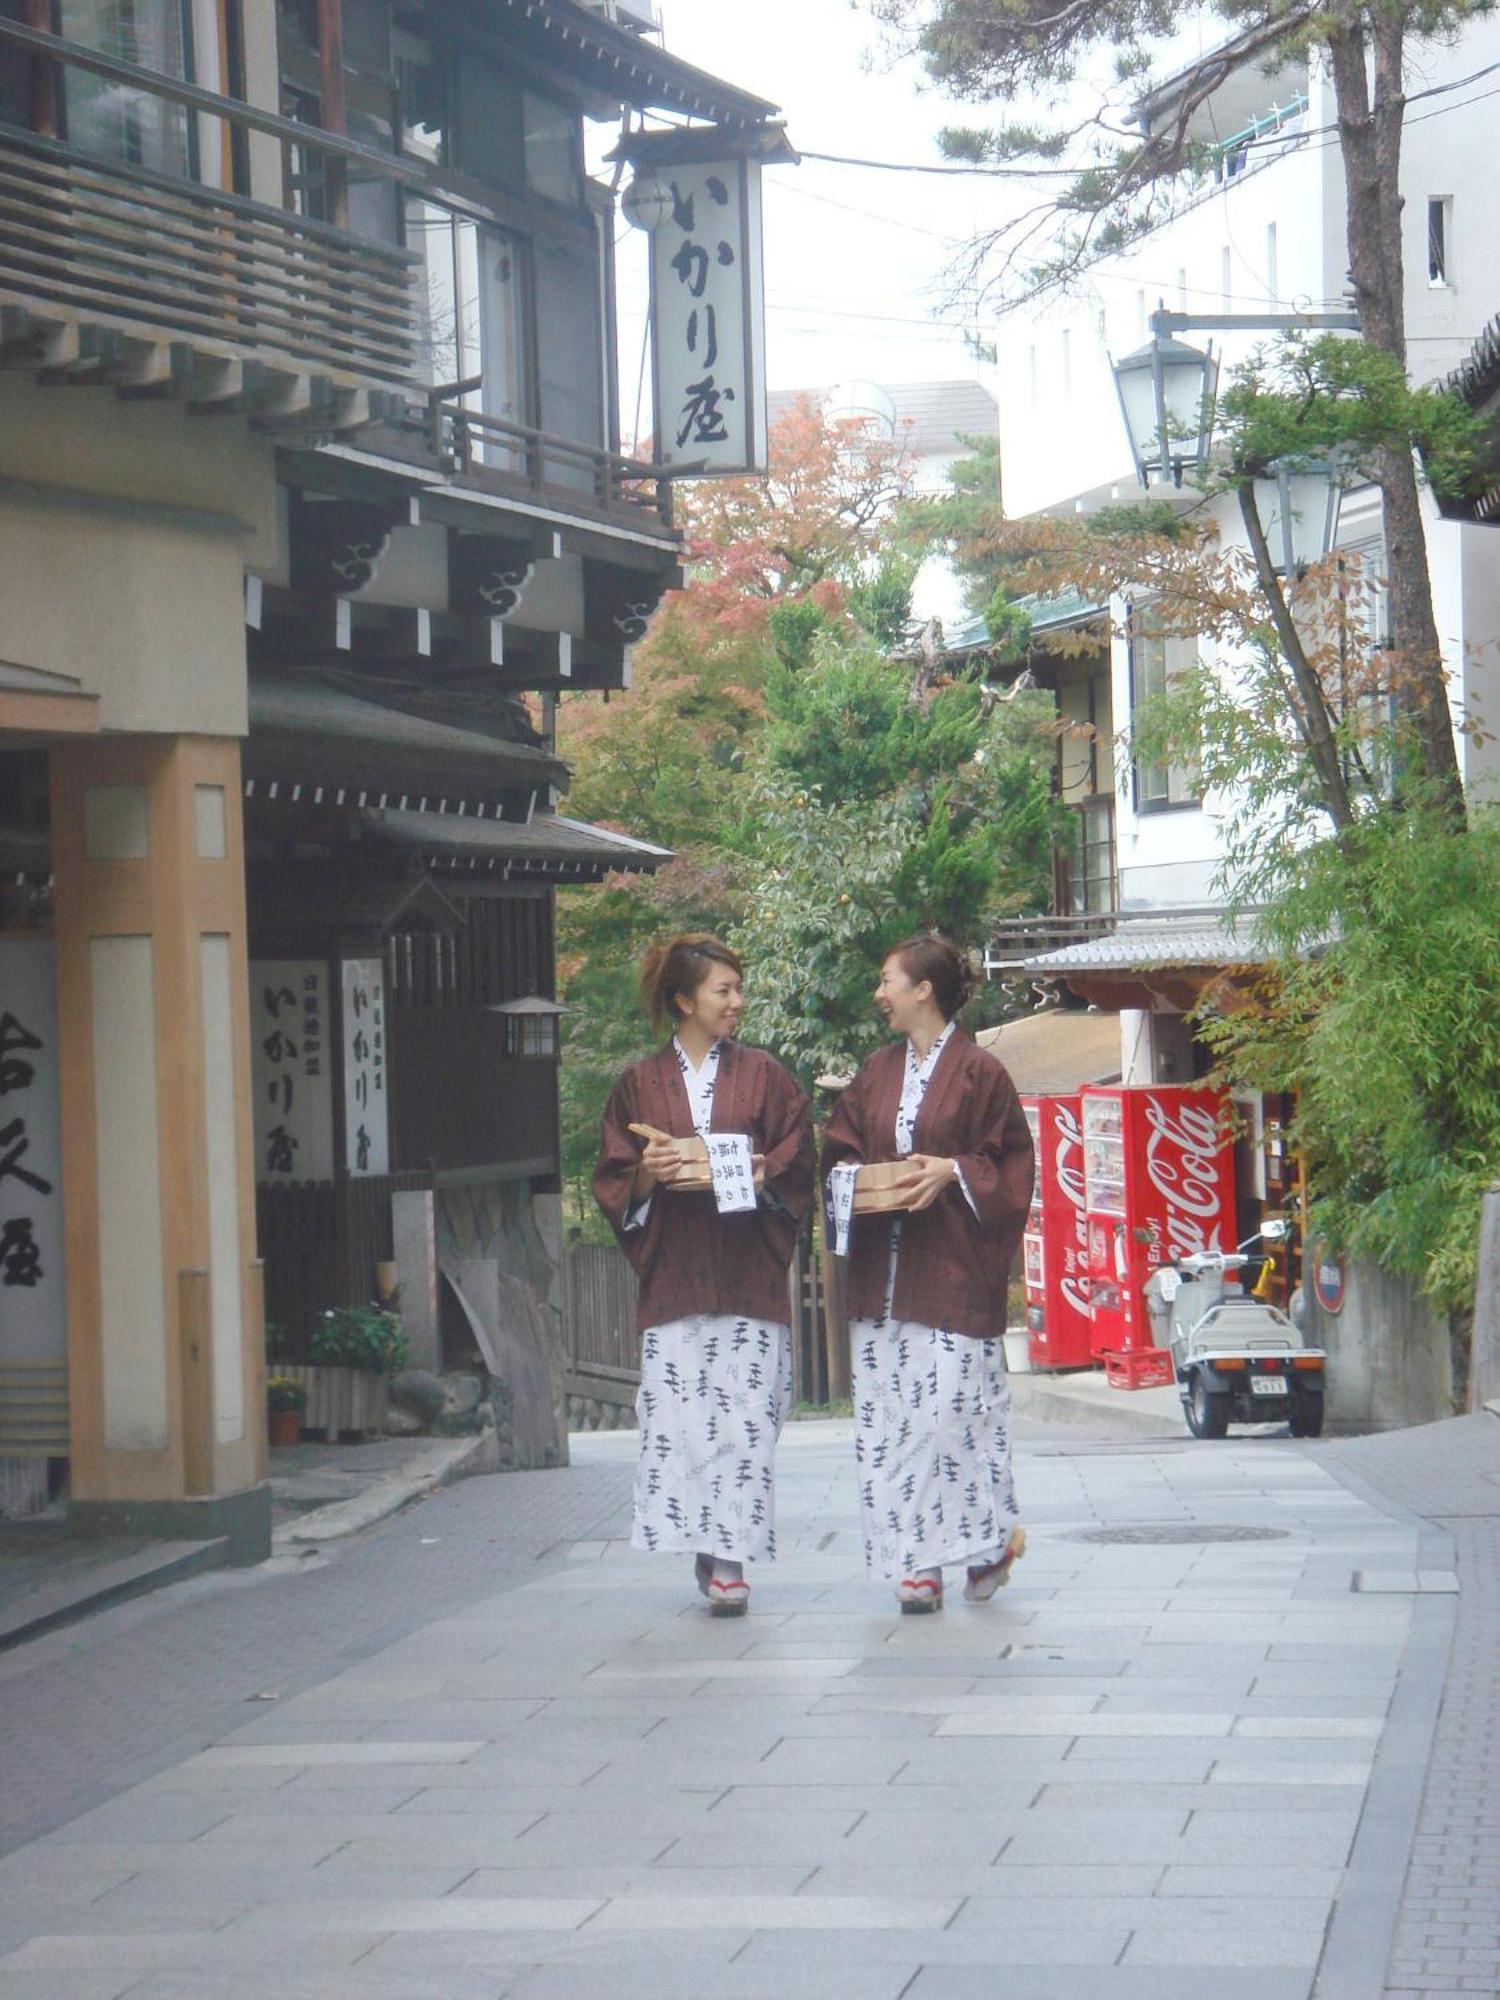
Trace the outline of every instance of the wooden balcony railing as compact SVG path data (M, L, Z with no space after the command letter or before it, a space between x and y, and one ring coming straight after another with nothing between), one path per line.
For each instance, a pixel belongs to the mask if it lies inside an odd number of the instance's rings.
M65 93L59 81L76 70L111 86L125 103L159 101L187 116L212 117L242 140L254 134L318 158L363 161L399 180L403 166L348 140L0 15L0 61L33 63L34 130L0 124L0 338L9 360L136 390L175 391L207 404L239 407L288 420L315 415L324 429L365 420L370 391L409 391L417 371L418 258L404 250L187 177L164 173L52 136Z
M315 373L346 387L401 388L410 382L416 358L411 256L243 198L131 166L87 159L60 143L0 127L0 290L6 302L148 349L177 343L218 359L250 361L291 375Z
M469 408L464 398L483 389L483 377L439 386L428 393L432 447L439 461L459 472L482 477L488 473L498 486L518 484L535 494L549 492L582 498L605 515L638 509L669 528L672 523L671 483L657 466L602 448L571 441Z

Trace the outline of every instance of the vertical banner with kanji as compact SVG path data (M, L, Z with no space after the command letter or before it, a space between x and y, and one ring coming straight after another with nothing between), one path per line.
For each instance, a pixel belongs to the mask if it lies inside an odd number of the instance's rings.
M384 1175L389 1169L388 1090L384 979L382 962L377 958L342 961L342 1023L346 1166L351 1175Z
M666 164L654 169L671 194L671 211L652 232L652 284L658 462L667 467L710 475L764 470L767 458L764 380L764 306L759 163L740 159Z
M250 967L253 1082L257 1179L263 1182L327 1180L333 1178L332 1049L330 1042L328 965L322 960L254 960Z
M64 1363L66 1359L66 1303L54 953L50 938L0 939L0 1356L9 1361Z

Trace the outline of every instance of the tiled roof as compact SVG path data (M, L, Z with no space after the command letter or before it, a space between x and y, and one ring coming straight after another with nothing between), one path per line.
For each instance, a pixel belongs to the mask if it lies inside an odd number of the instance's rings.
M366 810L361 817L371 840L420 854L425 864L435 868L536 875L555 871L558 879L599 879L608 872L652 872L672 857L671 851L592 824L551 813L537 813L525 822L450 813Z
M1270 955L1255 939L1256 916L1214 918L1196 914L1189 917L1128 916L1115 931L1024 959L1021 970L1062 976L1071 971L1141 971L1182 967L1265 963Z
M949 380L901 384L879 383L894 404L898 438L917 458L962 451L962 437L996 434L998 426L998 403L989 389L973 380ZM773 423L804 398L818 404L826 392L818 389L773 391L767 398L768 418Z

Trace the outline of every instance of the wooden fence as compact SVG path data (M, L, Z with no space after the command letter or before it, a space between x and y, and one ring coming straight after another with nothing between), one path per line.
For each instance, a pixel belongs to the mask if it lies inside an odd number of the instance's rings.
M579 1244L567 1252L565 1285L568 1356L566 1388L569 1396L620 1407L632 1403L639 1380L639 1337L635 1324L638 1284L629 1263L614 1244ZM811 1229L800 1237L789 1280L794 1402L823 1406L849 1396L848 1342L842 1307L840 1269L815 1243Z

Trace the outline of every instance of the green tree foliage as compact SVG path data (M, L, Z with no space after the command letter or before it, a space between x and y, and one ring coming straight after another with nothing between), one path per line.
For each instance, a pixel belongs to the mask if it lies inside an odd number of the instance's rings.
M1475 812L1469 831L1456 831L1442 816L1419 812L1369 817L1341 842L1326 842L1310 855L1302 879L1268 914L1266 932L1283 949L1278 971L1257 1006L1206 1016L1201 1028L1230 1075L1259 1087L1298 1090L1295 1139L1305 1152L1318 1227L1342 1247L1415 1279L1442 1308L1462 1314L1472 1309L1481 1199L1500 1164L1500 808Z
M869 997L881 953L899 933L932 926L971 946L982 945L996 915L1046 901L1054 840L1063 832L1050 781L1054 739L1050 697L1024 694L1005 701L971 680L948 681L919 696L907 668L864 645L824 639L807 670L775 672L766 681L767 724L758 749L754 787L742 827L744 906L735 934L756 966L749 1025L808 1080L829 1067L845 1069L881 1037Z

